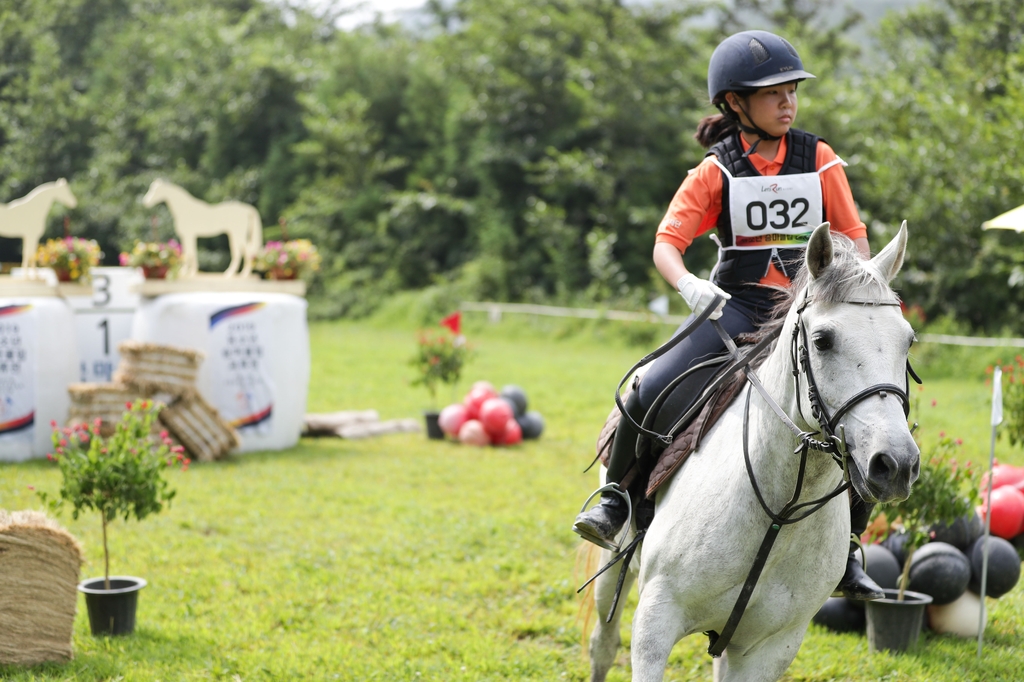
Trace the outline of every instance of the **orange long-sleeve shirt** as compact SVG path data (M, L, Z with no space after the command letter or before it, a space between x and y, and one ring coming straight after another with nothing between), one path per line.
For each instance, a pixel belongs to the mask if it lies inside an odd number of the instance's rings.
M684 253L693 240L715 228L721 212L722 184L722 172L709 155L688 174L673 198L656 234L656 242L668 243ZM843 165L837 164L820 174L823 206L833 231L841 232L851 239L867 238L866 226L860 219ZM782 138L775 159L767 159L756 153L748 157L755 169L763 176L778 176L786 157L787 147L786 138ZM816 168L820 168L838 158L833 149L823 141L819 141L816 150ZM761 280L761 284L786 284L789 280L772 264L767 275ZM741 137L743 148L748 149L750 145Z

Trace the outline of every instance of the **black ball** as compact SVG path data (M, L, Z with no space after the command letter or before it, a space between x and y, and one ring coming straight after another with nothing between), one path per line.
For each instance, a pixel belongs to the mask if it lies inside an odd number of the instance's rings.
M930 542L914 552L911 562L908 589L932 596L934 605L942 605L953 602L965 592L971 577L971 566L966 556L957 548L942 542Z
M539 438L544 429L544 420L538 412L534 411L530 411L521 416L514 417L521 427L524 439L534 439Z
M503 387L499 394L500 397L508 399L513 408L514 415L517 417L524 415L527 409L527 398L524 390L520 386L510 384Z
M1021 533L1010 540L1011 544L1017 549L1019 554L1021 554L1023 560L1024 558L1024 533Z
M884 547L892 553L901 567L904 563L906 558L904 549L908 536L904 533L893 533L880 543Z
M889 549L878 544L864 546L864 554L866 558L866 573L883 588L896 589L902 572L902 567Z
M850 600L843 597L834 597L828 599L811 620L816 623L837 632L864 632L866 625L866 617L863 609L855 607Z
M990 535L988 545L988 561L986 587L986 596L994 598L1000 597L1013 589L1019 580L1021 571L1021 560L1014 545L1002 538ZM980 594L985 543L984 539L979 539L968 548L967 556L971 566L971 577L968 588L976 594Z
M981 520L974 511L971 514L957 519L951 524L933 524L930 529L934 541L947 543L964 552L970 544L979 537L982 531Z

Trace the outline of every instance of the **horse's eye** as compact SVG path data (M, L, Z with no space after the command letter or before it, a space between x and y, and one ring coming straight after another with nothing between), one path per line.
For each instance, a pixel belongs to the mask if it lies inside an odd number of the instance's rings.
M818 334L813 337L812 341L816 349L820 351L825 351L830 350L833 346L833 340L831 334Z

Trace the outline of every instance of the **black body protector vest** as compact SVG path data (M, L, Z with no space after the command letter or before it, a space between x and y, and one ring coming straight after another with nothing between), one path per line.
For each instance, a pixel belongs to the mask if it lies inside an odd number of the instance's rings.
M846 164L839 158L820 169L816 169L817 136L792 128L786 135L787 153L778 176L761 176L744 154L739 132L734 133L714 145L707 153L716 157L713 161L721 169L723 177L721 211L718 223L719 259L712 273L712 280L725 291L760 308L770 307L774 290L758 285L773 263L786 277L793 278L799 266L812 231L826 219L822 197L820 173L837 164Z

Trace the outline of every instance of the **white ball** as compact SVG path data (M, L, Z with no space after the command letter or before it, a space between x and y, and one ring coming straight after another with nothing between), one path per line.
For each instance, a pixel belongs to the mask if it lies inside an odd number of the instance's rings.
M979 630L979 621L981 606L979 596L967 590L956 601L943 605L928 605L927 610L931 629L939 633L950 634L966 638L976 638Z

